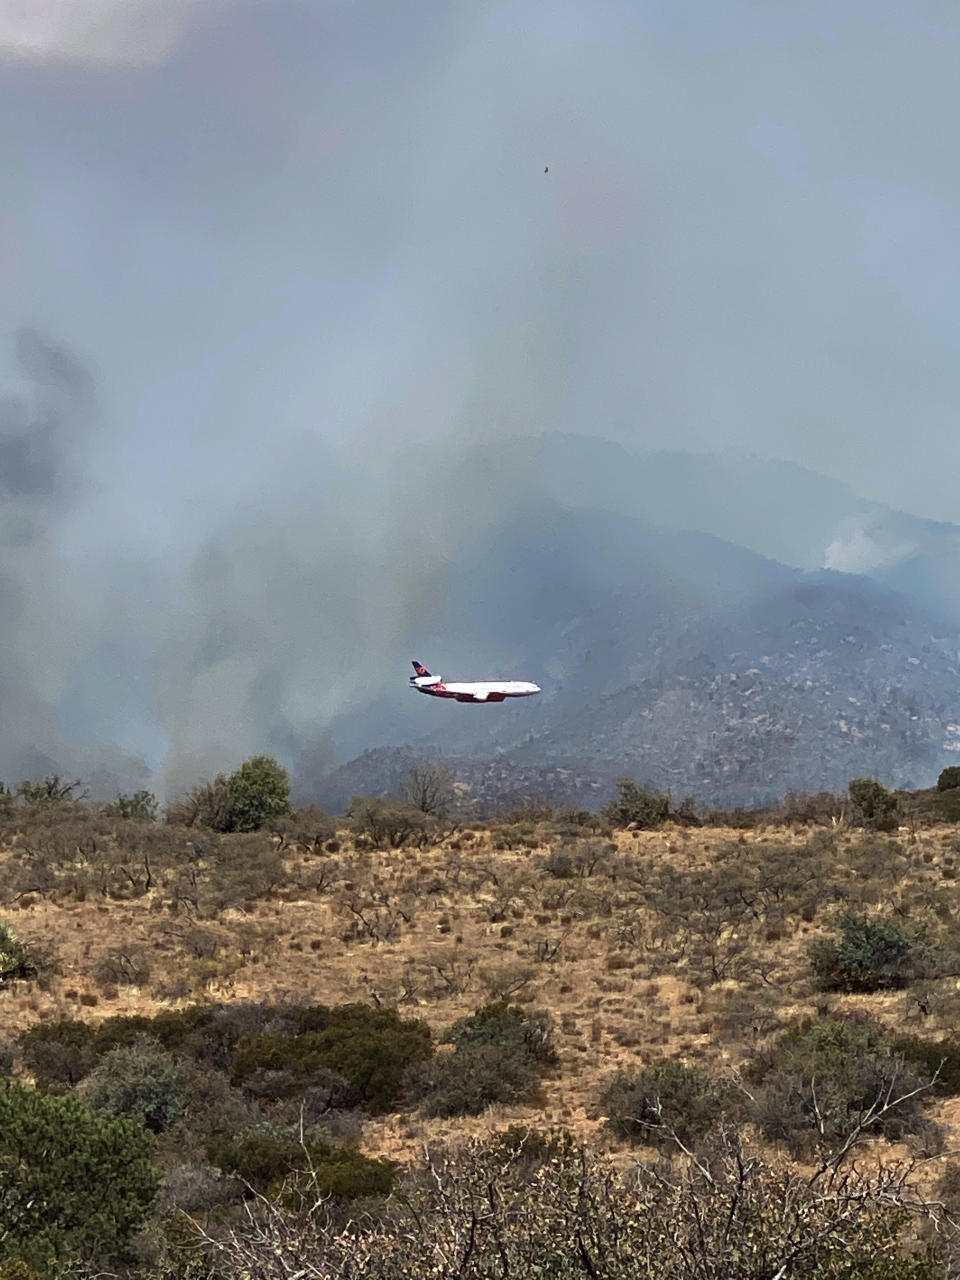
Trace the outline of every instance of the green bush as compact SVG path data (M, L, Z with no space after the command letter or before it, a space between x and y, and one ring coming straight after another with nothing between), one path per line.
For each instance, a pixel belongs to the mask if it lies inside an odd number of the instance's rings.
M252 832L260 829L270 822L290 814L290 781L286 770L271 756L260 755L246 761L228 778L227 786L228 830L239 832Z
M638 1073L619 1073L602 1094L601 1103L611 1129L620 1136L646 1144L666 1147L675 1146L675 1137L687 1146L702 1139L724 1114L732 1115L738 1110L738 1100L729 1086L696 1069L674 1060L662 1059L651 1064Z
M809 958L820 989L849 992L869 992L906 986L919 978L931 975L936 958L923 926L909 926L898 921L847 913L840 921L841 937L837 939L819 939L809 947Z
M37 976L37 963L27 947L18 937L11 924L0 919L0 983L14 979L22 979Z
M494 1103L508 1104L533 1097L539 1089L542 1073L556 1063L556 1055L552 1047L549 1016L541 1012L528 1013L505 1002L495 1002L458 1021L444 1034L443 1041L453 1045L453 1052L437 1058L421 1069L416 1085L424 1114L448 1116L479 1113Z
M467 1045L447 1054L438 1056L425 1066L419 1075L416 1089L421 1095L420 1107L424 1115L448 1117L479 1114L493 1104L509 1105L534 1099L539 1091L541 1074L534 1059L515 1044L502 1047L488 1043Z
M429 1027L419 1020L404 1020L394 1010L373 1008L359 1003L336 1007L310 1006L297 1012L294 1034L279 1033L256 1036L241 1045L232 1064L231 1080L234 1084L259 1086L266 1072L286 1073L304 1089L328 1082L334 1072L349 1084L359 1104L372 1111L388 1111L399 1099L408 1069L432 1056L433 1048Z
M131 1046L113 1049L102 1058L93 1072L82 1081L77 1090L79 1096L94 1110L133 1117L156 1134L167 1128L183 1111L187 1071L157 1044L144 1041Z
M239 1043L283 1021L279 1011L269 1005L240 1001L230 1004L193 1005L177 1010L162 1010L152 1017L144 1015L120 1015L104 1020L93 1032L97 1054L103 1054L119 1047L134 1045L144 1038L153 1039L169 1052L205 1067L223 1071L229 1070Z
M128 1118L97 1115L72 1096L45 1096L12 1082L0 1082L0 1261L23 1260L42 1273L51 1274L78 1260L89 1266L106 1264L116 1259L146 1217L156 1197L160 1180L151 1165L152 1140L142 1126Z
M22 1034L19 1039L20 1050L24 1064L34 1077L39 1088L43 1090L56 1090L74 1086L95 1068L98 1055L94 1043L94 1030L87 1024L71 1018L55 1021L37 1023Z
M139 790L131 795L118 792L116 801L105 806L102 811L105 816L116 817L140 821L153 822L158 819L159 803L156 796L148 790Z
M322 1194L346 1199L389 1195L396 1170L391 1161L371 1159L352 1149L336 1146L321 1136L307 1133L301 1138L299 1133L253 1130L234 1138L224 1136L216 1139L208 1147L208 1157L213 1165L241 1181L254 1192L265 1193L293 1175L309 1172L312 1186Z
M942 792L960 787L960 765L955 765L944 768L938 776L937 785L937 790Z
M618 795L604 810L605 815L615 827L653 828L666 821L670 813L670 798L668 794L655 793L640 786L631 779L624 777L617 781Z
M857 778L851 780L848 785L849 795L860 817L875 825L880 824L882 829L889 829L898 809L898 797L877 780L870 778Z
M523 1049L540 1068L555 1066L557 1059L552 1043L550 1019L547 1013L539 1011L528 1013L518 1006L499 1001L483 1006L470 1015L457 1021L443 1036L443 1042L453 1044L456 1050L473 1046L489 1044L499 1048L515 1046Z
M868 1020L849 1017L806 1020L793 1024L768 1048L757 1054L747 1073L756 1086L755 1122L768 1139L785 1142L795 1155L804 1155L815 1143L834 1144L843 1139L863 1117L892 1087L895 1096L909 1093L932 1078L919 1054L907 1058L893 1039ZM871 1126L869 1132L895 1140L916 1131L924 1124L922 1093L901 1104Z

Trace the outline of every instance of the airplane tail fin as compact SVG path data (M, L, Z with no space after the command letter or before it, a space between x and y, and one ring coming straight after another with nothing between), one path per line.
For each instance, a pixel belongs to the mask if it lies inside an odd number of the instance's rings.
M417 660L412 660L412 666L413 666L417 677L428 677L432 674Z

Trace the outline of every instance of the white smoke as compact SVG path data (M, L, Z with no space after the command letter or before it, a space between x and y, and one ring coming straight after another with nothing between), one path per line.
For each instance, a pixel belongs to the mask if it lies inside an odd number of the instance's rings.
M856 517L842 523L836 535L826 548L824 555L824 568L840 572L856 574L866 574L893 567L915 551L914 545L901 542L884 544L863 517Z

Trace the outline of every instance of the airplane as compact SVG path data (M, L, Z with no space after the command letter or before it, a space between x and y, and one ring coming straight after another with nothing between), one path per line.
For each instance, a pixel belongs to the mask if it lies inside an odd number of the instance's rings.
M502 702L508 698L532 696L541 692L540 687L534 683L518 680L444 683L442 677L433 675L417 660L411 660L416 675L410 677L410 687L418 692L432 696L451 699L466 703Z

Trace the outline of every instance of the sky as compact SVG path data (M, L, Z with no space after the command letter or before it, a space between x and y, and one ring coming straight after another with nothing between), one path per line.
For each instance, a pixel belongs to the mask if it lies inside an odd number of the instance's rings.
M0 624L9 656L0 714L30 727L0 757L0 774L42 760L96 770L65 744L95 743L98 769L141 777L140 756L173 784L265 745L297 743L348 705L350 687L386 662L455 544L513 507L523 479L504 465L516 440L553 429L614 439L634 449L742 450L798 463L842 480L863 496L927 517L960 522L959 175L949 143L960 103L960 14L948 0L687 0L45 0L0 0L0 315L0 507Z

